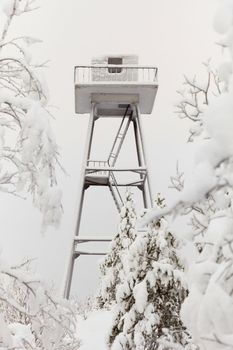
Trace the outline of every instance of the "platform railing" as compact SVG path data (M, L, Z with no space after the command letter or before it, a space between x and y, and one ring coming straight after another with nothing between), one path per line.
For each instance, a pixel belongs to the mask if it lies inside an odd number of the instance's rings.
M75 66L74 77L75 83L86 84L84 83L101 82L123 82L152 83L152 84L157 82L157 74L158 70L156 67L146 66L140 66L118 65L91 65L87 66Z
M104 168L109 166L108 161L94 160L88 160L87 162L87 166L90 167L94 167L92 168L98 167L102 167ZM101 170L96 170L98 171L93 170L88 172L89 177L90 175L94 176L98 176L103 177L101 176L108 177L109 175L109 171Z

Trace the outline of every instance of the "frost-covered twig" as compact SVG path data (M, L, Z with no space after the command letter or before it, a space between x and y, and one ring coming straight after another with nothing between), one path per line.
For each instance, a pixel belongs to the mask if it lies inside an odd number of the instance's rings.
M4 321L0 319L0 338L2 341L1 345L5 345L4 349L9 350L13 348L6 341L6 336L7 328L9 333L8 338L14 343L14 336L20 338L25 347L20 347L20 350L27 350L29 345L34 350L52 349L53 350L68 349L73 350L78 348L79 342L76 336L76 322L74 312L69 302L55 299L44 287L38 278L31 276L30 272L22 269L22 266L17 268L9 268L5 263L0 271L1 288L0 291L0 309L1 313L4 317ZM19 335L17 329L11 336L10 331L12 324L20 324ZM22 328L25 331L22 333Z
M6 22L1 36L0 49L0 186L0 191L23 197L28 193L32 194L34 204L43 214L43 230L49 225L58 226L62 211L60 191L57 187L56 174L57 169L62 169L59 159L59 153L50 125L51 114L47 105L48 99L47 87L41 75L41 70L46 63L33 63L30 51L30 46L41 41L24 35L14 37L10 36L11 25L16 17L36 9L35 0L9 0L4 3L4 10L6 17Z

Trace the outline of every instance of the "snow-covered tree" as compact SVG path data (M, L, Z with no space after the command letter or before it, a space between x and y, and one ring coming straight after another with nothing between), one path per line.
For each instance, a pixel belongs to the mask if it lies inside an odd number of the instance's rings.
M50 113L48 109L48 95L42 72L44 65L33 61L30 51L30 46L39 42L39 40L23 35L12 36L10 31L12 22L17 20L21 16L35 9L35 0L3 0L0 5L2 10L1 17L0 50L0 191L24 197L27 192L31 192L35 206L39 208L43 215L43 229L48 225L57 225L60 219L61 211L61 195L56 186L55 168L58 164L58 149L50 127ZM40 279L26 269L27 263L13 268L0 258L0 349L5 350L15 349L22 350L36 349L47 350L77 349L79 345L76 335L75 317L72 305L65 301L55 297L47 291Z
M130 247L127 255L124 256L124 262L123 266L124 278L117 287L116 292L116 296L117 304L115 308L115 319L109 339L112 350L118 350L133 349L137 350L168 349L172 349L172 345L176 344L186 344L188 337L179 315L181 305L186 295L186 287L184 281L182 268L177 255L177 242L174 236L169 232L165 219L161 219L149 225L148 230L143 233L139 233L137 237Z
M0 349L5 350L15 349L22 350L34 349L37 350L61 350L63 349L74 350L79 348L79 342L76 335L76 321L73 306L68 301L57 298L51 295L45 288L38 276L29 272L26 264L16 267L11 267L1 260L0 263L0 279L1 283L0 294Z
M48 107L48 91L43 76L44 64L33 60L30 50L31 45L37 44L40 40L28 36L20 35L12 35L10 28L13 21L20 21L19 17L35 9L35 0L5 0L1 2L1 20L3 24L0 36L0 191L17 195L21 194L24 198L26 192L30 192L33 197L34 204L43 213L43 227L50 225L58 225L61 213L61 194L56 185L55 169L58 163L58 149L50 125L51 116Z
M191 138L199 143L199 148L196 154L195 167L190 177L185 179L183 189L175 200L159 212L156 210L147 216L146 222L169 213L175 214L192 212L192 226L182 252L185 263L185 268L189 294L182 305L181 314L182 319L192 335L195 342L201 350L225 350L233 348L233 277L233 208L232 204L233 188L233 83L233 0L222 0L214 21L214 27L220 35L219 43L227 53L227 59L218 67L217 80L217 93L213 94L203 87L210 85L197 82L186 81L188 85L188 91L192 93L191 99L196 95L194 91L199 91L199 96L203 93L204 98L209 98L206 102L200 104L200 100L196 97L197 105L191 107L194 112L200 110L198 128L193 128ZM182 102L183 106L190 105L190 99L185 98ZM185 226L186 234L188 231Z
M110 250L100 265L101 278L100 283L100 288L98 292L97 302L100 307L106 307L116 301L116 286L120 283L122 278L121 274L123 266L123 262L122 260L126 251L127 251L134 240L136 235L135 227L136 221L136 214L133 201L131 192L127 190L124 204L121 210L120 217L120 223L117 235L113 239L110 246Z

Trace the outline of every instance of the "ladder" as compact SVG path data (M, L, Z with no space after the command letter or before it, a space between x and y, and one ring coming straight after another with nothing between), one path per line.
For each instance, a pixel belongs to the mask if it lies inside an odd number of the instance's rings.
M129 127L132 117L133 112L132 110L128 118L127 116L130 106L128 104L118 130L111 149L107 162L109 167L114 167L121 149L123 143ZM123 201L119 190L118 187L116 179L112 171L109 174L109 188L118 212L120 212L123 204Z
M87 160L87 166L94 165L92 166L98 165L100 166L114 168L116 162L127 133L131 121L132 121L133 112L130 108L131 106L129 103L126 108L122 119L120 125L118 129L112 146L108 157L106 161L99 161ZM108 170L104 171L94 171L87 176L88 180L91 182L94 177L99 177L108 184L109 189L117 209L120 213L123 202L113 170L109 171Z
M114 172L110 172L109 177L109 186L110 192L112 196L117 209L120 214L121 209L123 205L123 200L121 196L120 192L118 188L116 179L113 173Z
M130 124L132 117L133 112L131 110L131 113L129 117L127 117L128 112L130 107L128 104L118 130L115 138L107 161L109 166L113 167L115 165L117 158L119 154L124 140Z

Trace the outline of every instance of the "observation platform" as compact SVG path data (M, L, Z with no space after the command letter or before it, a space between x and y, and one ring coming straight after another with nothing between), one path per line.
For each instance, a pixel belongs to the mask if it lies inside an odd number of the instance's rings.
M133 64L94 64L87 66L76 66L74 74L75 90L75 112L81 114L90 113L92 102L98 103L98 116L123 116L127 104L139 104L139 107L142 114L151 114L158 87L157 76L158 69L156 67L148 66L140 66Z

